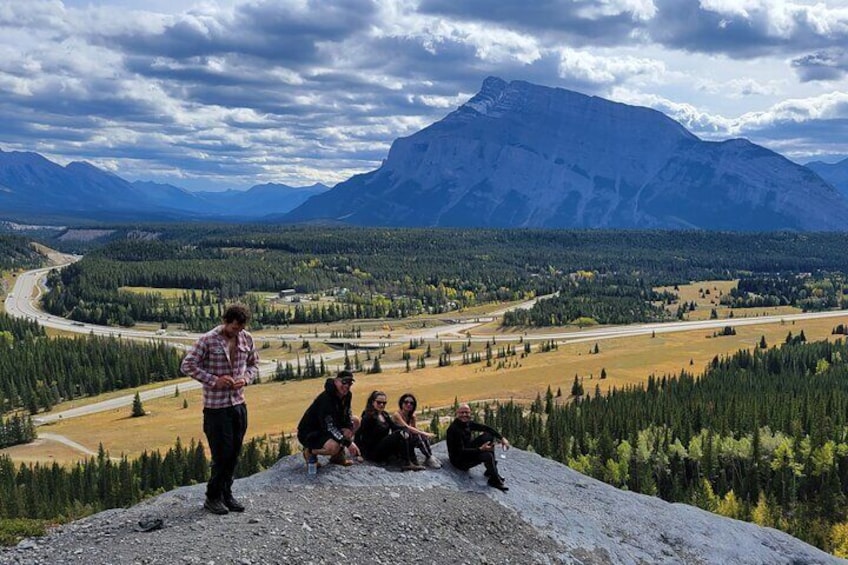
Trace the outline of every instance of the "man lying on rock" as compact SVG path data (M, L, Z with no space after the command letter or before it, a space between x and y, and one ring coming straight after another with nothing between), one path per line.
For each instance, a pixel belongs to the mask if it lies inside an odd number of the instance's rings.
M446 437L449 459L452 465L457 468L466 471L482 463L486 469L484 476L488 477L488 485L504 492L508 490L504 483L504 478L499 474L494 450L495 442L500 443L504 450L508 449L510 444L507 439L494 429L488 426L472 421L471 407L467 404L461 404L456 411L456 417L447 430ZM483 432L475 437L471 437L473 432Z

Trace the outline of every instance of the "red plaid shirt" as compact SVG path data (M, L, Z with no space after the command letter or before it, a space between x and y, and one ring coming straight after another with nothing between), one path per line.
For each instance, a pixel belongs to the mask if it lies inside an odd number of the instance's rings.
M212 388L219 376L231 375L234 379L243 378L246 385L251 383L259 373L258 363L259 359L252 336L246 331L241 331L237 337L236 359L230 360L227 338L221 333L223 326L219 326L200 337L187 353L181 364L181 371L203 384L202 393L204 408L223 408L245 403L244 388L234 389L221 389L217 390Z

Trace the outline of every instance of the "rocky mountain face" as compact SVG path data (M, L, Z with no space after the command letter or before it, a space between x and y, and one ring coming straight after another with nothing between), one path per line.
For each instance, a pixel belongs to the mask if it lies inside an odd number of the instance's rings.
M409 137L395 140L384 164L375 171L355 177L310 200L284 217L285 221L339 221L359 225L576 228L691 228L733 230L842 230L848 228L848 200L812 171L768 150L744 140L705 143L659 111L616 103L579 93L490 77L476 96L442 120Z
M806 167L812 170L829 183L836 188L848 199L848 158L845 159L832 164L819 161L807 163Z
M312 196L328 190L326 186L319 184L299 189L280 184L257 185L246 191L206 192L191 192L175 186L150 182L130 182L87 163L75 162L63 167L35 153L0 151L0 213L14 215L20 213L30 216L49 215L106 220L115 219L172 219L195 218L249 220L275 213L280 214L290 211Z
M499 463L510 489L506 494L486 486L481 467L463 473L446 464L442 469L403 473L365 463L348 468L326 465L313 478L307 475L300 454L281 459L271 470L235 482L234 493L248 505L246 513L217 516L202 511L205 484L181 488L127 509L110 510L58 528L44 538L23 540L17 547L0 549L0 564L111 563L238 563L246 565L276 563L429 563L714 564L827 564L846 563L779 531L721 517L693 507L622 491L531 453L511 449ZM444 442L435 446L435 454L446 461ZM160 519L162 528L145 532L145 528Z

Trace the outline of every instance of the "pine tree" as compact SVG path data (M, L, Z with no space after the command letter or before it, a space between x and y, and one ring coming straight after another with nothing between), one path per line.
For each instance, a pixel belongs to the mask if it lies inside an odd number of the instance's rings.
M435 442L439 440L440 436L440 425L439 418L438 414L434 413L429 426L429 431L436 436L433 440Z
M573 385L571 391L571 395L575 397L579 397L583 395L584 391L582 383L577 375L575 375Z
M284 433L281 433L278 449L278 459L292 454L292 449L290 444Z
M140 417L146 415L140 396L139 392L136 392L134 398L132 406L132 410L131 417Z

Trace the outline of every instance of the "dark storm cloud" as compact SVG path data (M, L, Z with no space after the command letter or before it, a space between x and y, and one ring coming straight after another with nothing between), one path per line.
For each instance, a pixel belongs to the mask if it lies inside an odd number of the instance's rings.
M802 82L817 81L839 80L848 73L848 53L842 49L833 49L820 51L797 58L792 61L792 65Z
M683 49L694 52L718 53L737 58L746 58L784 53L790 55L824 47L842 45L848 40L844 24L840 30L838 18L846 19L845 15L835 11L827 12L823 6L806 6L790 5L784 2L775 2L764 9L748 8L742 13L744 4L740 5L739 12L702 8L700 0L656 0L658 11L657 16L651 20L648 29L651 39L666 47ZM819 19L835 24L831 30L823 30Z
M181 15L158 31L142 30L103 34L97 40L127 52L177 60L224 55L235 53L295 67L307 66L321 59L320 48L322 43L341 41L367 27L375 15L375 3L365 0L348 0L332 3L316 0L310 0L302 6L306 9L293 8L292 4L268 0L262 2L237 6L233 14L200 15L191 13Z
M786 2L775 2L743 11L744 2L736 10L712 8L699 0L653 0L653 9L647 4L622 3L617 9L614 2L559 0L501 0L494 2L479 0L460 2L453 0L423 0L419 9L422 13L479 22L491 22L509 28L518 29L575 47L590 45L597 46L632 45L633 41L702 53L720 53L738 59L772 54L776 51L791 54L848 43L845 22L848 17L836 11L827 12L822 6L791 6ZM843 26L833 25L832 30L822 30L821 19L838 25L841 17ZM779 30L774 24L780 20Z
M756 128L752 128L742 132L742 136L755 143L760 144L786 156L800 162L809 160L809 156L813 156L825 154L845 156L845 141L848 137L848 117L828 119L813 119L804 121L778 120ZM848 116L848 110L843 114Z
M614 45L626 42L634 30L641 27L640 17L631 11L623 10L617 13L593 13L591 8L600 8L602 3L596 1L586 2L576 2L572 0L500 0L496 1L482 0L472 0L461 2L454 0L423 0L419 6L419 11L424 14L450 17L468 21L492 22L507 27L534 33L541 33L568 40L571 45Z

